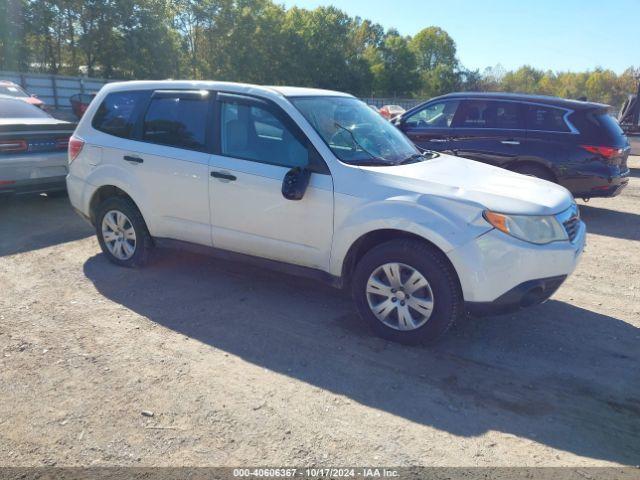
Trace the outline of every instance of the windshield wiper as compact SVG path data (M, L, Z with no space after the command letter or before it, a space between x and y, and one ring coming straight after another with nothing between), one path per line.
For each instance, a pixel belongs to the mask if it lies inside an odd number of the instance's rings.
M399 162L395 165L400 165L405 164L412 163L423 160L432 159L438 157L439 153L431 151L425 151L425 152L413 154Z
M356 165L390 165L390 162L383 159L374 155L362 146L357 140L355 136L352 131L337 122L334 122L335 126L347 132L353 140L354 144L371 157L371 161L367 161L367 160L351 162L349 163Z

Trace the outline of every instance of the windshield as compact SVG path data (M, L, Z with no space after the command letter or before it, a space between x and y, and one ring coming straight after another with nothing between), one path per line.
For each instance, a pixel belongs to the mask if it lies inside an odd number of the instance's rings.
M21 88L15 85L0 84L0 94L23 98L28 96Z
M330 97L317 96L290 98L295 107L300 111L341 161L352 164L373 164L388 165L401 163L417 156L419 152L406 136L363 102L353 97Z

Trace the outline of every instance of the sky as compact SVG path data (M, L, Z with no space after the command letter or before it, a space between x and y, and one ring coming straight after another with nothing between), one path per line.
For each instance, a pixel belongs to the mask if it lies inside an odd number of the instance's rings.
M333 5L353 16L369 19L387 28L396 28L402 35L412 35L431 25L439 26L448 32L456 42L459 60L467 69L482 69L500 64L508 71L526 64L538 68L559 71L581 71L602 67L620 73L630 66L640 66L640 0L401 0L275 0L287 7L313 8L323 5Z

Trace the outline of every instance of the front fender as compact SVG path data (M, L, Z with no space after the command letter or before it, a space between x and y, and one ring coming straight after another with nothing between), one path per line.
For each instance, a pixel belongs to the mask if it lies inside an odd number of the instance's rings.
M416 235L430 242L446 254L448 252L488 231L492 228L482 217L482 209L475 204L452 200L444 197L430 196L419 194L408 194L374 202L369 202L359 207L352 204L345 215L341 215L336 207L335 231L329 273L340 277L346 256L351 246L360 238L369 233L381 230L396 230Z

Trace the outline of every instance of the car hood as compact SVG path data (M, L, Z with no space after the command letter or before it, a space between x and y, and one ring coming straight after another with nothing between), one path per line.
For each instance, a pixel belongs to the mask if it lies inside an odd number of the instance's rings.
M448 155L441 155L433 159L406 165L379 167L360 167L374 176L376 183L421 194L450 198L478 204L483 208L503 213L531 215L547 215L556 214L569 208L573 202L572 196L565 188L551 182L520 174L474 161Z

